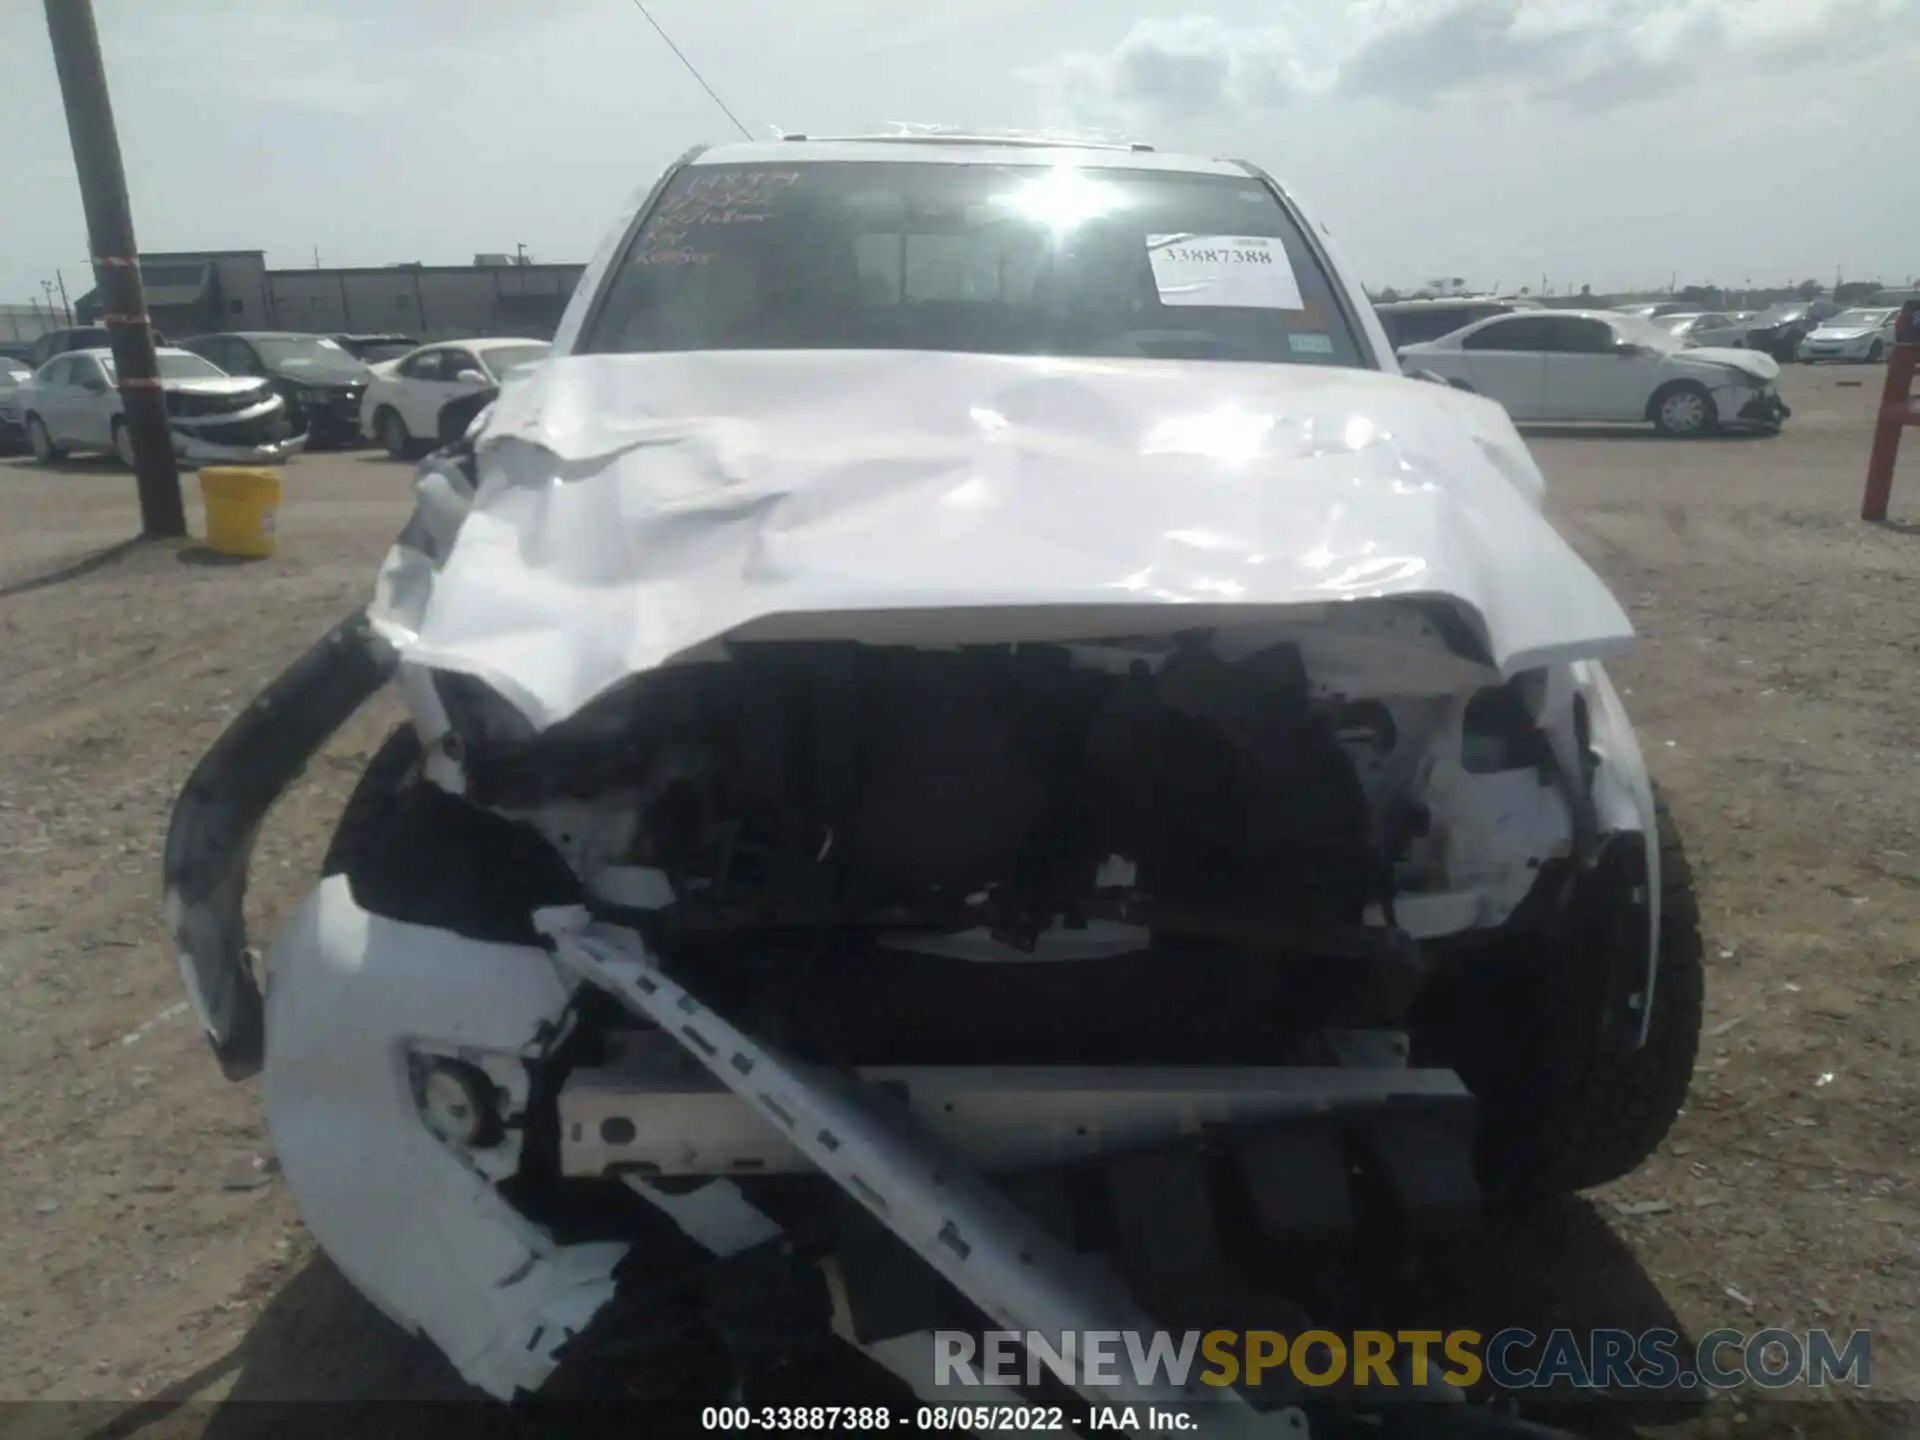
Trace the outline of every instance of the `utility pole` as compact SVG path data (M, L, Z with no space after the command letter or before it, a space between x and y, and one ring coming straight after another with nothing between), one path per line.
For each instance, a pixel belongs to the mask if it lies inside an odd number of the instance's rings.
M120 394L133 450L143 536L152 539L183 538L187 533L183 500L138 261L137 244L91 0L43 0L86 219L96 281L111 342Z
M52 297L54 288L53 282L42 279L41 284L49 313L57 316L59 312L55 308Z
M520 266L526 266L529 262L524 242L517 243L516 258L516 263Z
M63 271L56 269L56 276L67 326L71 327L73 323L72 310L64 280Z

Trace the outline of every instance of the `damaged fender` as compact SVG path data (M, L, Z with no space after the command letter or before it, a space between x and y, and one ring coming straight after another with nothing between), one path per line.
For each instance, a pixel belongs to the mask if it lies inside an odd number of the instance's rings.
M624 1243L562 1245L511 1207L472 1153L440 1141L425 1122L414 1069L422 1055L452 1056L510 1074L561 1030L572 987L539 948L483 942L370 914L356 904L345 876L332 876L311 893L283 930L270 956L263 1097L275 1149L309 1230L352 1283L409 1333L425 1333L468 1382L502 1400L539 1389L556 1362L556 1353L614 1295L613 1269L630 1248ZM513 1168L512 1140L489 1168Z

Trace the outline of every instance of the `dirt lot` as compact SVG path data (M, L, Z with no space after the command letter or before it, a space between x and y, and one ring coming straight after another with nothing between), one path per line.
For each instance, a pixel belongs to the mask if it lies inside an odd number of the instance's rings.
M1550 432L1535 441L1565 533L1612 581L1646 639L1615 671L1702 872L1710 969L1708 1028L1689 1110L1664 1151L1641 1175L1525 1230L1484 1235L1454 1257L1463 1291L1447 1308L1506 1323L1649 1324L1669 1310L1694 1335L1721 1326L1872 1327L1877 1390L1920 1396L1920 1163L1914 1058L1920 1039L1920 777L1913 762L1920 703L1920 526L1863 527L1857 513L1877 372L1791 370L1782 384L1796 414L1780 438L1673 443L1631 433ZM255 565L218 565L190 547L125 547L135 523L131 482L113 467L0 465L0 857L0 1077L5 1097L0 1194L0 1399L141 1401L114 1428L126 1436L187 1400L408 1397L452 1392L436 1358L402 1341L315 1256L268 1156L253 1088L225 1085L191 1024L158 916L158 855L168 805L192 764L239 704L364 593L376 561L408 511L408 469L356 453L299 459L287 472L281 556ZM263 929L304 887L349 784L394 712L363 714L277 814L257 853L254 910ZM1806 1404L1768 1415L1724 1401L1686 1425L1687 1434L1864 1433L1875 1417ZM1896 486L1895 514L1920 522L1920 435ZM58 1430L61 1410L43 1406L0 1411L0 1431ZM240 1410L193 1406L166 1422L231 1434ZM1485 1282L1497 1274L1516 1312L1490 1316Z

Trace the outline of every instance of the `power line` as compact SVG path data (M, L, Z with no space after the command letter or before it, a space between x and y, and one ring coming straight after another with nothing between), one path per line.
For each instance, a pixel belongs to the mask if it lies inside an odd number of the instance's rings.
M650 13L642 0L633 0L633 4L701 87L747 140L751 141L753 136L687 58Z

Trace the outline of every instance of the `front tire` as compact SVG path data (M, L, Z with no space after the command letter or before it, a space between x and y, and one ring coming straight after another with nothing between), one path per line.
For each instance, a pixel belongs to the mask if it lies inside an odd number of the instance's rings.
M1881 341L1875 340L1869 348L1866 358L1867 363L1872 364L1882 363L1884 356L1884 347Z
M425 756L417 731L411 724L400 724L390 731L380 744L347 799L322 861L322 876L346 874L371 845L399 797L415 779Z
M131 439L129 426L124 418L118 418L113 421L112 438L114 452L122 465L131 470L136 469L136 459Z
M1519 1200L1580 1191L1630 1175L1656 1151L1683 1109L1698 1051L1704 1004L1703 953L1693 875L1667 808L1656 796L1661 896L1660 953L1645 1044L1635 1049L1627 1037L1606 1037L1595 1008L1609 992L1608 974L1636 977L1645 961L1645 916L1624 885L1603 896L1594 933L1614 937L1585 948L1562 939L1485 962L1452 996L1444 1051L1481 1105L1479 1164L1483 1186L1492 1195Z
M381 443L390 457L396 460L405 460L411 458L414 442L402 417L393 409L384 407L376 414L375 428Z
M62 458L63 452L54 443L41 418L37 415L30 414L26 417L25 426L29 446L36 462L44 466L56 465Z
M1691 438L1711 434L1717 427L1717 419L1711 394L1703 386L1691 381L1676 381L1656 392L1648 407L1655 427L1664 435L1674 438Z

